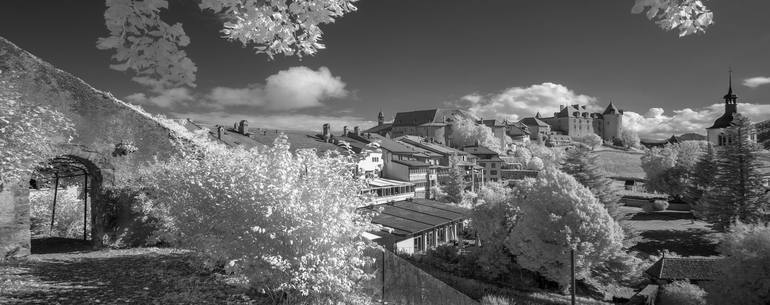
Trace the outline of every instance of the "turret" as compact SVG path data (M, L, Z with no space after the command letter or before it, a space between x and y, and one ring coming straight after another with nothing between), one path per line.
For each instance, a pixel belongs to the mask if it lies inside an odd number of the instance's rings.
M384 123L385 118L384 115L382 111L381 110L378 114L378 126L382 126Z

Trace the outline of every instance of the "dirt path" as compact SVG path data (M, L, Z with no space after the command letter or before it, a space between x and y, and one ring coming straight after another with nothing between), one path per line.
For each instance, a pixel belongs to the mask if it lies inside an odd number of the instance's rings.
M180 250L151 248L107 250L58 254L34 254L22 261L0 263L0 304L257 304L261 303L249 298L243 290L228 284L217 274L206 274L194 269L186 262L190 255Z

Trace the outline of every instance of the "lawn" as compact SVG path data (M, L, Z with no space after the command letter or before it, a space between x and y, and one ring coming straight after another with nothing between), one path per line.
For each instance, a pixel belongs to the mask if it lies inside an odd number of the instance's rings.
M626 245L631 250L653 255L662 250L667 250L683 256L713 256L718 255L716 248L721 234L711 229L708 223L698 220L693 221L691 213L684 211L669 211L645 213L641 208L624 206L618 208L624 216L620 223L634 231L627 235Z
M188 262L191 257L189 252L174 249L154 248L139 248L135 249L88 251L76 251L64 253L33 254L25 260L0 262L0 304L262 304L259 298L247 293L242 289L226 283L222 275L203 271L195 268Z
M641 158L643 153L635 151L628 151L606 148L595 152L598 156L601 168L607 173L609 177L624 177L641 179L645 179L646 175L641 166Z

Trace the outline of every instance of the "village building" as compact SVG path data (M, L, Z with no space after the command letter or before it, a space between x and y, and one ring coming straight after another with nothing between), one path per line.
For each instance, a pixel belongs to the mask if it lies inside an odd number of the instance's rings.
M733 143L737 143L738 139L734 139L730 132L726 132L733 127L732 124L734 114L738 113L737 104L737 95L734 94L732 88L732 72L731 70L729 80L729 88L727 93L723 98L725 102L725 110L723 115L716 119L713 125L706 129L708 142L717 147L732 145ZM750 130L744 131L749 140L756 143L757 139L757 131L753 128Z
M458 244L461 240L461 234L470 218L470 209L463 208L452 205L424 199L415 199L371 206L364 208L382 210L379 214L373 217L372 222L382 226L382 230L378 232L370 232L370 238L387 249L396 253L415 254L420 254L441 245L450 244Z
M448 177L452 164L453 157L456 162L456 166L460 167L464 174L465 180L468 184L472 192L480 188L484 180L484 169L477 164L478 157L464 151L439 144L421 137L408 135L397 138L398 141L430 151L441 155L437 168L437 171L439 183L443 183Z

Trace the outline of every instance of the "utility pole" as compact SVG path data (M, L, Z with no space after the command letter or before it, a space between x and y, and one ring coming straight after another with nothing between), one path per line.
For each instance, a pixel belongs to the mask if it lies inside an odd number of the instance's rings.
M57 171L55 174L55 178L54 195L52 209L51 219L51 223L49 231L49 237L52 233L52 229L53 230L55 216L56 210L56 204L58 192L59 184L59 174Z
M83 188L84 195L84 201L83 222L84 220L83 227L83 240L86 241L87 239L87 225L88 197L88 174L84 169L84 190Z
M576 304L576 290L575 269L575 263L574 248L571 248L570 252L571 262L571 304L574 305Z

